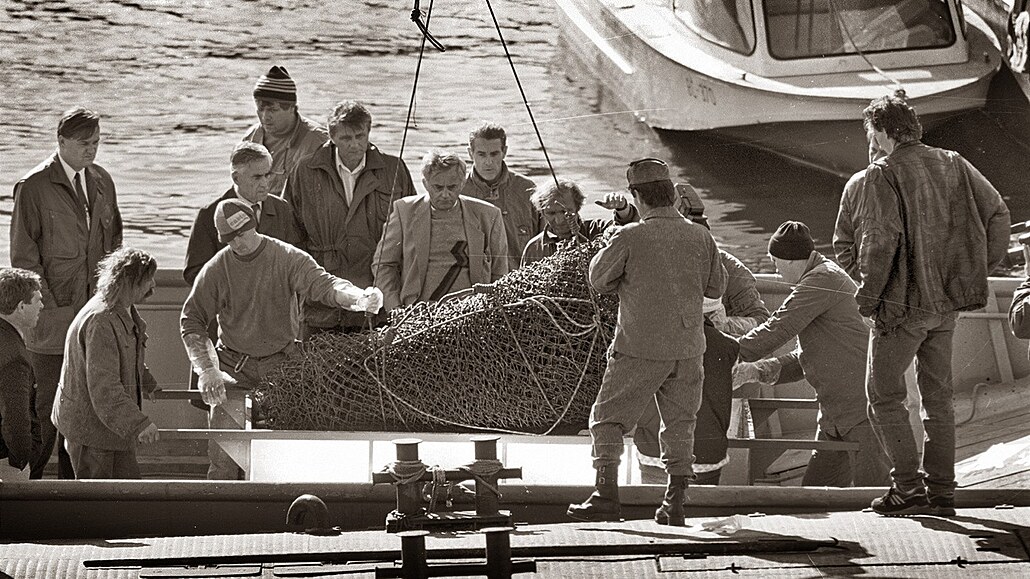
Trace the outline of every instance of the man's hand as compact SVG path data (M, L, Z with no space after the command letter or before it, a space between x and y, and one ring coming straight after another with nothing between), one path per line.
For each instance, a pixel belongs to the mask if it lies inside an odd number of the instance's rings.
M225 388L226 384L233 385L236 381L229 375L217 368L210 368L202 373L199 378L198 385L204 403L210 406L216 406L226 401L226 392Z
M384 299L382 291L378 287L370 286L365 289L352 307L354 311L363 311L372 314L378 313L382 307Z
M765 385L774 385L779 378L782 366L780 361L775 358L768 358L754 362L739 362L733 367L732 374L732 387L734 390L750 383L757 383Z
M137 437L139 443L144 444L148 444L156 442L159 438L159 432L157 426L151 422Z
M607 209L619 212L627 210L629 205L628 201L622 193L618 192L609 192L600 200L595 201L596 204Z

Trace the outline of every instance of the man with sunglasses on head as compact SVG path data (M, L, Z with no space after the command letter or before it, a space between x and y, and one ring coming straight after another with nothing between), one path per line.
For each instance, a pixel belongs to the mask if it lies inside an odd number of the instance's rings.
M26 334L26 345L36 381L33 402L33 442L41 451L34 457L30 477L40 479L56 442L59 449L58 478L74 478L71 461L50 418L64 359L65 336L73 319L96 289L98 262L122 243L122 222L113 181L109 173L94 162L101 139L100 116L82 106L64 112L57 126L58 149L51 157L31 171L16 184L10 234L11 266L36 272L42 279L43 309L34 330Z
M300 160L316 151L329 138L326 130L319 124L301 115L297 108L297 85L284 67L274 66L257 81L253 94L259 122L249 129L243 140L263 145L272 155L271 180L269 186L270 195L282 196L287 176L299 164Z
M654 515L657 524L684 526L684 491L693 474L693 435L702 393L703 373L702 361L706 345L703 329L703 298L720 298L726 286L726 275L714 240L709 231L686 220L674 206L676 194L666 163L649 157L632 163L627 172L628 186L642 219L620 228L590 262L589 282L599 292L619 295L618 319L604 377L590 416L593 464L596 471L595 490L584 503L570 505L566 515L581 521L619 520L621 513L617 484L618 468L624 445L623 438L635 425L649 403L656 402L663 426L660 432L662 461L669 478L664 500Z

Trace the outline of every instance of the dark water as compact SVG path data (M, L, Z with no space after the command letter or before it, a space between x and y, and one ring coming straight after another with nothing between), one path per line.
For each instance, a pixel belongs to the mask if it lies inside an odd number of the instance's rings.
M78 103L101 112L104 140L97 160L114 175L126 224L126 242L156 253L162 267L180 268L194 212L229 187L228 154L255 117L251 92L255 79L273 64L283 64L298 82L300 112L321 122L334 102L348 97L368 103L375 118L371 139L387 152L399 152L419 53L419 34L409 19L409 1L146 0L89 1L4 0L0 18L0 259L7 264L12 187L18 178L54 151L56 122L61 111ZM748 263L768 272L764 242L777 225L787 219L801 219L811 226L821 250L828 248L843 180L796 166L743 146L693 134L656 133L639 122L575 65L553 22L554 5L548 0L496 1L492 2L556 173L582 183L593 197L623 187L626 162L652 155L671 160L679 179L693 184L704 196L718 242ZM509 132L509 165L540 182L550 177L547 166L484 1L436 1L431 27L448 49L444 54L427 47L420 74L414 115L402 156L412 168L429 147L464 150L468 131L486 118L504 124ZM1014 160L987 151L983 155L1000 179L1012 184L1005 192L1015 220L1030 217L1024 194L1026 154ZM990 147L994 137L978 132L981 121L976 117L961 131L944 129L952 147ZM600 217L600 209L588 202L584 214Z

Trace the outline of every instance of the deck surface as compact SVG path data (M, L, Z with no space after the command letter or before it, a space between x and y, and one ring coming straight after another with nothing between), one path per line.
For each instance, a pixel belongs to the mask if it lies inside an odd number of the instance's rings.
M756 516L750 517L744 529L725 536L704 529L701 524L715 519L690 519L686 528L661 527L648 520L617 523L575 523L519 526L510 539L512 548L559 545L573 546L628 545L686 542L694 545L799 538L819 540L838 539L838 546L807 553L771 553L693 558L651 555L608 557L592 554L574 558L536 558L538 577L617 577L633 578L715 574L760 577L807 577L862 575L866 577L1030 577L1030 508L961 509L954 518L923 516L888 519L869 512ZM400 538L380 531L359 531L330 538L287 533L141 539L28 542L0 544L0 572L15 578L140 578L140 567L86 569L83 560L139 559L167 557L278 554L313 552L399 551ZM312 564L257 564L207 569L207 577L236 576L263 577L374 577L376 567L393 567L389 562L322 565ZM434 534L427 538L427 549L484 548L485 538L479 533ZM146 569L143 576L184 576L183 569ZM430 565L441 564L430 557Z

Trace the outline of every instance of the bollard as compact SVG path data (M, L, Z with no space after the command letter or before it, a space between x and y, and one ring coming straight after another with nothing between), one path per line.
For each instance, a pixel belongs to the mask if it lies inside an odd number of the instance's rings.
M422 481L413 481L415 482L397 485L397 512L402 516L410 516L423 513L421 491ZM422 441L416 438L394 439L396 458L396 462L401 466L415 470L426 467L419 458L419 445Z
M413 530L398 533L401 538L402 545L401 549L402 561L402 578L407 579L425 579L429 578L429 572L425 542L425 538L430 532L422 530Z
M508 579L512 577L513 571L510 542L510 532L515 530L511 527L490 527L482 530L486 537L486 562L487 578L492 579Z
M500 474L500 470L496 470L500 465L497 459L497 442L500 436L492 435L479 435L470 437L474 444L475 462L471 465L474 470L479 466L483 467L486 471L495 470L493 474L485 475L480 473L475 480L475 506L477 515L486 516L497 515L499 511L499 497L496 491Z

